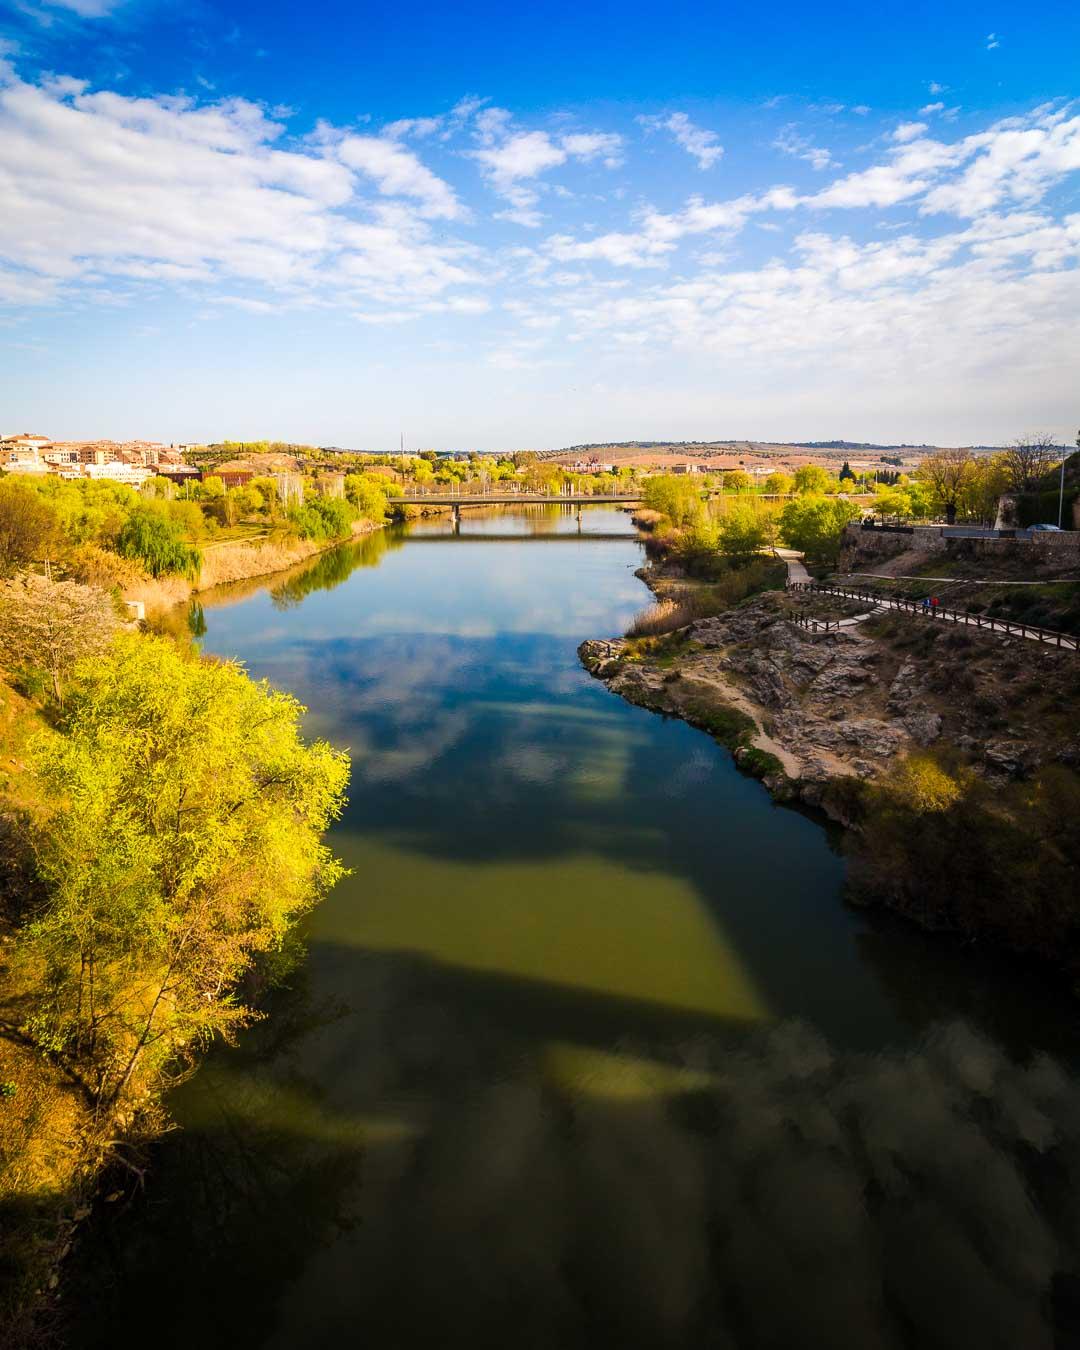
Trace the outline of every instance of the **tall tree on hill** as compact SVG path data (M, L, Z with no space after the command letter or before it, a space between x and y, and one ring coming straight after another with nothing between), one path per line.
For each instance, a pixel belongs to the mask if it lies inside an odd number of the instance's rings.
M1063 451L1052 436L1026 436L1013 441L1003 452L1003 461L1008 477L1009 490L1018 493L1022 493L1036 490L1047 473L1060 461Z
M975 473L975 460L969 451L959 448L941 449L924 460L919 465L918 478L928 484L935 499L945 514L947 523L951 525L955 522L958 507Z

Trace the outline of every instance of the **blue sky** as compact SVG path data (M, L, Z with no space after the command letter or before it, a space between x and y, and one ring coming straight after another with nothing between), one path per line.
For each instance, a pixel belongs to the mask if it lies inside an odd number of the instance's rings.
M0 0L0 429L174 440L265 436L391 449L403 430L411 446L541 447L620 438L803 437L951 443L1002 441L1037 429L1074 437L1080 410L1080 8L1074 4L829 6L699 5L233 5L136 0Z

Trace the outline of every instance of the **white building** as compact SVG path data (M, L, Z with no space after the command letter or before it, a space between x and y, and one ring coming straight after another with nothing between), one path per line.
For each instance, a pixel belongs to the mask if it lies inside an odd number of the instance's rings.
M106 480L124 483L136 487L140 486L149 478L153 476L153 469L144 466L128 464L117 461L103 464L92 463L80 464L78 474L64 474L64 476L80 477L96 480Z
M50 438L32 433L16 433L0 437L0 452L15 451L25 451L32 452L35 457L52 445Z
M36 450L18 449L0 449L0 469L9 474L47 474L51 471L50 466L41 459Z

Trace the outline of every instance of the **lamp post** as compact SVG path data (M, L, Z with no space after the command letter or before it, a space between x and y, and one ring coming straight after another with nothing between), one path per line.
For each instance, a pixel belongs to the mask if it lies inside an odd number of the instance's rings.
M1059 529L1063 528L1063 508L1065 465L1067 457L1063 450L1062 460L1060 468L1059 499L1059 508L1058 525ZM1080 432L1079 431L1075 442L1080 450Z

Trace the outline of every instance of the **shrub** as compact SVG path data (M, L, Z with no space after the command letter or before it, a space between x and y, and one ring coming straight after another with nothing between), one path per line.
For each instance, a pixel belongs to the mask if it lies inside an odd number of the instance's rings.
M352 523L356 516L355 510L349 502L340 498L313 497L289 512L289 521L301 538L316 541L349 537Z

